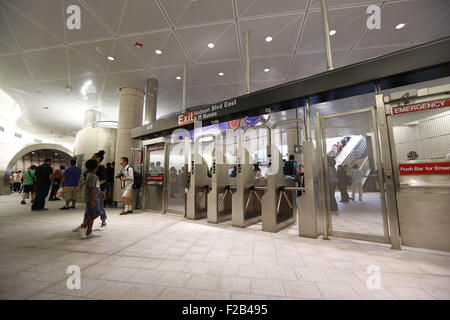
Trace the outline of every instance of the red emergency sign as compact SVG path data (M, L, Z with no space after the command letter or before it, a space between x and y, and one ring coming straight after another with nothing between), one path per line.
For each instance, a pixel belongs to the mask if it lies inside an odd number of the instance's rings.
M430 174L435 175L450 174L450 162L437 162L433 163L405 163L399 164L399 171L400 175L419 175Z
M189 124L194 123L195 116L193 111L179 116L178 119L178 126L181 126Z
M450 99L442 99L444 100L440 100L428 102L417 104L412 105L395 107L392 109L392 113L395 114L399 114L426 110L440 108L445 107L449 107L450 105Z

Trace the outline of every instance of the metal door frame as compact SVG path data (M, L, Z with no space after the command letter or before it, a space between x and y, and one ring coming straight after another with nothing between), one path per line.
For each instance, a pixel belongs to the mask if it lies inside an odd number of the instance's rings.
M319 134L316 138L318 151L319 151L323 173L320 178L322 178L322 189L324 192L325 201L324 212L324 238L327 239L328 235L331 236L367 241L383 243L391 243L391 240L389 236L389 229L387 215L386 198L382 172L383 170L380 151L381 149L379 137L375 107L371 106L366 108L358 109L345 112L323 115L318 114L319 130L318 129ZM334 118L354 114L363 113L370 112L372 119L372 128L374 135L374 140L378 173L378 179L381 198L381 211L384 235L383 236L342 231L334 231L332 227L332 217L330 209L328 174L328 156L326 150L326 135L324 123L324 119Z
M165 152L164 175L164 193L163 208L163 212L166 213L181 215L184 217L186 214L186 195L184 189L186 188L187 174L188 164L187 166L186 150L184 150L184 155L185 159L184 163L185 179L183 187L184 203L184 209L181 213L181 211L172 210L168 209L168 198L169 194L168 190L169 186L168 179L169 166L170 148L171 145L186 144L185 149L188 144L184 141L170 142L165 142Z
M143 147L143 172L144 170L143 177L143 185L142 196L141 194L142 200L140 201L145 202L146 202L147 196L146 187L144 188L147 184L146 175L148 171L149 167L149 159L150 161L149 153L156 151L163 150L164 150L164 166L166 162L166 158L167 149L166 147L167 143L165 142L157 142L157 143L145 145ZM162 206L161 204L162 211L152 210L142 208L143 210L166 214L165 213L165 205L166 207L165 200L165 194L166 190L165 186L167 182L166 181L167 178L164 169L163 188L163 195ZM156 145L163 145L163 149L155 150L150 151L148 147L155 146ZM143 202L143 207L144 207L144 203Z

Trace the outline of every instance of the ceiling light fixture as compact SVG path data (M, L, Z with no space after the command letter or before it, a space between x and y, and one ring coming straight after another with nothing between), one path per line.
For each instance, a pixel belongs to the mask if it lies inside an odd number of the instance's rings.
M270 69L269 68L265 68L264 71L265 73L266 71L266 73L270 71Z
M177 80L181 80L181 77L179 76L176 77Z
M219 76L223 76L224 74L225 73L222 72L218 73Z
M399 30L402 29L405 25L405 23L401 23L399 24L395 27L398 31Z
M155 53L159 55L163 53L162 52L161 50L155 50Z
M213 43L209 43L208 46L210 48L214 48L215 45Z
M270 42L274 39L273 38L269 36L265 38L265 39L266 42Z
M114 61L116 59L114 57L110 56L109 56L106 58L110 61Z
M330 36L332 36L336 34L336 30L332 30L329 32Z

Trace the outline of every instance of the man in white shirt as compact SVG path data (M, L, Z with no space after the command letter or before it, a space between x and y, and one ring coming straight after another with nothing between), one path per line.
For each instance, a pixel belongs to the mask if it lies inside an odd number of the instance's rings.
M120 173L120 180L122 185L122 189L124 189L123 195L123 199L125 206L124 211L121 212L120 215L125 215L129 213L132 213L133 189L132 187L134 182L134 171L132 167L128 165L128 158L123 156L120 160L120 163L123 168Z
M363 187L362 180L365 176L363 172L358 168L358 165L353 165L352 169L350 171L350 176L352 179L352 200L355 200L355 193L358 192L359 196L359 201L362 201L363 193Z

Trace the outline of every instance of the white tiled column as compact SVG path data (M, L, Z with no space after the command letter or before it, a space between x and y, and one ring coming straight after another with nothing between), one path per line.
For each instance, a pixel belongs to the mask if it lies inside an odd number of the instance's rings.
M132 158L131 149L139 147L139 140L132 140L131 133L132 129L142 125L144 98L144 92L135 88L124 87L120 89L120 99L117 136L116 145L115 168L115 176L119 173L122 168L120 164L120 158L126 156L131 161ZM115 179L113 201L117 201L119 206L123 204L122 197L123 190L121 188L119 180Z

